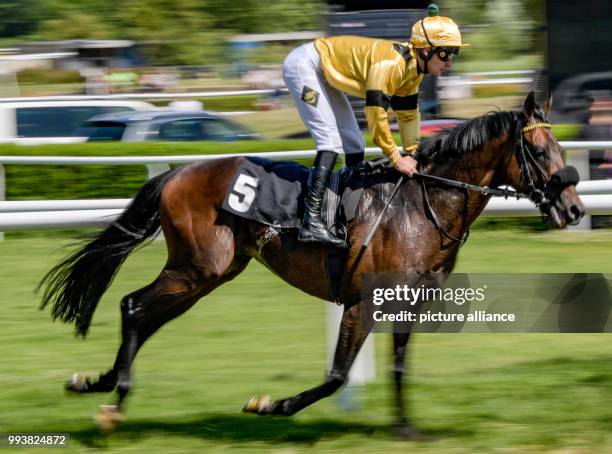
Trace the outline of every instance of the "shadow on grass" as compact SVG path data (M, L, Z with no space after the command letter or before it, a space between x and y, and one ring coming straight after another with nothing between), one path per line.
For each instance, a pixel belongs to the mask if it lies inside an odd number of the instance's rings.
M294 443L307 445L315 443L324 438L330 439L351 434L363 435L384 440L393 439L390 426L385 424L346 423L333 420L319 420L300 422L290 418L259 417L248 415L224 416L204 415L199 418L177 422L145 421L127 421L120 425L116 432L109 436L100 433L94 428L70 432L70 437L89 447L103 448L112 443L112 438L117 437L134 441L160 436L168 437L172 436L231 442L250 442L254 441ZM446 437L469 436L473 432L463 429L435 429L433 430L423 430L424 437L415 441L427 442Z

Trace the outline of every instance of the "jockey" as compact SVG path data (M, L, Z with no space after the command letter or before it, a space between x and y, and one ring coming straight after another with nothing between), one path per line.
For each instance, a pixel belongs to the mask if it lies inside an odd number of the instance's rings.
M460 47L464 47L458 27L450 18L435 15L424 18L413 25L409 44L356 36L340 36L321 38L296 48L286 58L283 65L283 78L296 104L298 112L316 143L317 153L309 180L305 214L299 233L299 241L323 243L332 246L343 247L343 240L333 235L321 221L322 200L338 155L344 151L346 166L353 166L363 160L365 143L345 93L365 99L365 112L370 132L376 145L380 147L398 171L411 175L416 169L416 161L408 154L415 150L419 139L420 117L417 100L419 86L425 74L439 75L450 68L453 56L459 53ZM390 130L387 112L389 105L395 112L399 125L403 148L398 150Z

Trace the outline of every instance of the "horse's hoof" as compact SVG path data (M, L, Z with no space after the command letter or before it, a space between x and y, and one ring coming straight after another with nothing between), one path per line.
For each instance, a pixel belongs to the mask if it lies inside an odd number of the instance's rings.
M253 413L257 414L262 415L270 414L272 409L272 401L270 395L263 395L265 396L255 397L251 398L247 404L243 407L243 412L249 413Z
M99 430L105 433L109 433L114 431L120 422L124 421L125 417L118 410L117 405L101 405L99 409L94 418L94 420Z
M80 393L88 392L87 391L91 385L89 378L82 374L78 373L74 373L66 382L64 386L65 391L69 392Z

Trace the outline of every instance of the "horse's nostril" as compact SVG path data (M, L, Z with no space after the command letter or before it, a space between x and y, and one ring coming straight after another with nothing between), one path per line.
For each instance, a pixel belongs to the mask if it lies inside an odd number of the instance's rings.
M570 207L569 212L569 217L573 220L581 219L584 214L584 209L580 208L579 206L574 204Z

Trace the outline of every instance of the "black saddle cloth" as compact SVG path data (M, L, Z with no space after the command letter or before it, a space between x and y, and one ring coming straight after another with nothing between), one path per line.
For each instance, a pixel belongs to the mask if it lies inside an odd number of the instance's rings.
M225 197L222 208L227 211L244 218L257 221L271 226L283 228L299 228L304 211L304 200L307 190L308 168L297 163L277 161L249 157L244 160L234 176L231 183L230 190Z
M310 169L298 163L271 160L253 157L245 158L234 176L227 194L222 205L223 209L238 216L279 228L299 228L304 212L304 199L307 193L307 182ZM344 168L334 175L324 198L323 217L329 227L334 228L345 224L353 218L364 187L382 178L390 172L395 172L385 157L374 161L365 161L352 170Z

